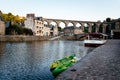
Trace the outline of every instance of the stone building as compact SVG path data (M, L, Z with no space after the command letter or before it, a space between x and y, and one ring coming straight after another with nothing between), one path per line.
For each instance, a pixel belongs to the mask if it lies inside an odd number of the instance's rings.
M82 28L81 30L79 27L69 26L71 27L65 27L63 31L65 36L71 36L79 34L83 34Z
M51 25L50 28L51 28L50 33L51 36L56 36L60 33L58 33L58 29L56 25L55 26Z
M113 38L116 39L120 39L120 18L118 19L116 19L115 22L115 29L110 30L112 31L111 34L112 36L113 34Z
M35 15L33 14L27 14L25 22L25 27L31 29L33 32L34 28L34 21Z
M40 20L41 19L36 17L34 20L34 28L33 29L34 35L41 36L50 36L50 28L44 25L44 23Z
M50 36L51 35L51 31L53 35L51 36L58 35L58 31L57 27L54 27L52 30L50 26L46 26L42 20L42 17L35 17L35 15L33 14L27 14L25 22L25 27L31 29L33 32L35 36Z
M5 23L2 17L0 15L0 35L5 35Z

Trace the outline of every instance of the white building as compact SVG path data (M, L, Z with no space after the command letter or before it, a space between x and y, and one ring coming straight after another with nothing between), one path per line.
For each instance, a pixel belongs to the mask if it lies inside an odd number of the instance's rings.
M34 26L33 31L35 35L40 36L50 36L50 28L46 26L44 26L44 24L41 20L37 19L35 19L34 22Z
M30 29L33 30L34 30L34 21L35 15L33 14L27 14L25 22L25 27Z
M28 28L32 30L34 35L39 36L50 36L50 32L51 28L44 25L44 23L41 19L41 17L35 17L35 15L33 14L27 14L25 22L25 27Z
M59 28L55 25L56 26L51 25L50 35L53 36L57 36L59 34L58 29Z

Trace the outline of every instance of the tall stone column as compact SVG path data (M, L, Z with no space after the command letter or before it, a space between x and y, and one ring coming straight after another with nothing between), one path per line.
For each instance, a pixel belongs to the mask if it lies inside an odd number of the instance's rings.
M89 24L88 27L88 32L91 33L92 31L92 24Z
M81 28L84 33L84 23L81 23Z
M103 24L103 28L102 33L106 34L106 28L107 24Z
M69 24L65 23L65 27L68 27L68 25Z
M50 26L50 22L48 22L48 26Z
M75 28L76 26L76 22L74 22L72 23Z
M65 27L68 27L68 22L66 21L64 21Z
M60 22L58 21L56 21L57 28L58 27L59 27Z
M115 25L115 29L120 29L120 23L118 22L116 22Z
M99 33L99 31L100 23L98 23L96 24L96 28L95 32L98 33Z

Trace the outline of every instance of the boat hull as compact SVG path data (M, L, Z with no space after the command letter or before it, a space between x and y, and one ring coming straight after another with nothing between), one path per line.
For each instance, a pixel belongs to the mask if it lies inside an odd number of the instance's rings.
M84 46L87 47L97 47L105 44L106 42L106 40L84 40Z
M87 47L97 47L102 45L104 44L95 44L89 43L85 43L84 46Z

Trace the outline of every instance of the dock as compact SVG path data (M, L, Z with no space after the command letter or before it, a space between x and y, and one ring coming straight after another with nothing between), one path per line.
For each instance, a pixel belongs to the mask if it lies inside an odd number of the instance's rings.
M79 61L73 66L68 69L56 77L55 80L120 80L120 40L108 40L108 41L105 45L98 47L88 54L83 58Z

